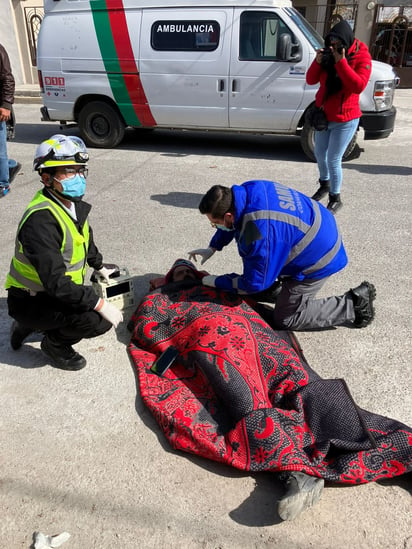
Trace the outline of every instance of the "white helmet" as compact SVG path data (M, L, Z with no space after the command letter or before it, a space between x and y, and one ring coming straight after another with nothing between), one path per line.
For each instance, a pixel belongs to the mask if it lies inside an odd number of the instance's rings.
M85 165L88 161L89 157L85 144L79 137L73 136L65 136L57 133L47 140L43 141L36 149L33 164L33 169L38 171L43 168L61 166L76 165L81 164Z

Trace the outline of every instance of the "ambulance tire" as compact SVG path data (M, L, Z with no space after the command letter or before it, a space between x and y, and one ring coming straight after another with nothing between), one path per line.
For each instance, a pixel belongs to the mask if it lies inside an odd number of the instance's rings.
M316 159L314 153L314 131L312 127L305 123L302 129L300 137L301 145L304 153L311 161L316 162ZM343 156L343 161L348 161L359 157L361 150L357 143L357 133L356 131L348 146L347 147Z
M109 104L103 101L92 101L84 106L80 112L78 121L80 130L83 138L87 146L99 148L112 148L117 146L123 139L125 132L125 124L119 112Z

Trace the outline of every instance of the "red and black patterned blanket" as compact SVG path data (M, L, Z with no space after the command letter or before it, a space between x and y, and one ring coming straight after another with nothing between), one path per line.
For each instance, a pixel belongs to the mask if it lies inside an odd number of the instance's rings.
M362 410L353 401L342 379L324 380L307 365L292 333L272 330L256 312L239 297L201 286L185 286L171 284L146 296L132 317L133 330L129 349L137 370L142 399L153 414L173 448L196 454L246 471L301 471L335 482L351 484L368 482L400 475L412 470L412 429L395 420ZM149 371L153 361L171 345L176 346L181 354L162 378Z

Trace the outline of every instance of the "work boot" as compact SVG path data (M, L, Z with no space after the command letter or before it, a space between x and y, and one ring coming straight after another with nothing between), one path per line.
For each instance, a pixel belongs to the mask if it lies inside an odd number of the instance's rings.
M343 205L340 198L340 194L335 194L329 193L329 201L327 205L327 209L331 211L334 214L338 213L337 212Z
M373 306L373 302L376 297L376 289L374 285L364 280L358 287L350 290L354 305L355 315L354 326L358 328L363 328L370 324L374 318L375 314Z
M53 341L51 337L46 334L41 343L41 349L51 360L53 366L65 370L78 371L86 366L86 359L78 353L69 345L67 345Z
M14 179L20 170L21 170L22 166L18 161L15 167L9 168L9 184L11 184Z
M325 180L323 181L319 179L320 186L319 188L312 197L312 199L319 201L320 200L329 193L330 189L330 184L329 180Z
M32 330L19 323L16 321L14 321L11 328L10 337L10 343L13 350L17 350L20 349L24 341L32 332Z
M281 480L285 481L286 493L278 502L278 513L281 519L286 521L293 520L301 514L305 510L314 505L320 498L324 485L324 480L320 478L314 477L301 472L291 472L286 475L282 475Z

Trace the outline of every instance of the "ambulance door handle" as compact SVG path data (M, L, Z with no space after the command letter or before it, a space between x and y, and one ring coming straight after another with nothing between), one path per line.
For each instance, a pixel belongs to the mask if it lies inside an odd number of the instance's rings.
M239 81L237 79L233 79L232 82L232 92L235 93L239 92Z
M218 82L218 92L224 92L225 90L225 83L224 79L219 79Z

